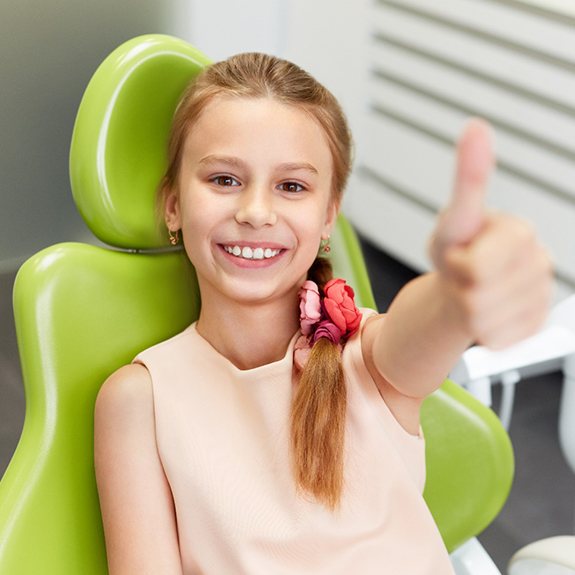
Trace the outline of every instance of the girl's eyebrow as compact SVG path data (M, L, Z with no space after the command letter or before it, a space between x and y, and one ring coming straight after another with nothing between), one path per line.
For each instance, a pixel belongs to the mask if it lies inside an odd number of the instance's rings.
M241 168L246 166L245 162L239 158L234 156L224 156L211 154L202 158L199 162L200 165L225 164L234 167ZM318 170L310 162L286 162L276 166L276 171L298 171L303 170L318 175Z
M201 159L199 162L200 165L225 164L229 165L233 167L244 167L245 163L239 158L231 156L208 155Z
M310 172L317 175L318 171L313 165L307 162L290 162L281 164L277 167L278 171L298 171L302 170Z

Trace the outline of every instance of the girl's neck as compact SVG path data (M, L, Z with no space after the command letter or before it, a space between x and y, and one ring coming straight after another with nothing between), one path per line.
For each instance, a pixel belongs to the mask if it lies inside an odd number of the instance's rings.
M205 339L220 353L240 369L251 369L282 359L285 355L289 342L299 326L299 313L297 291L292 296L284 298L280 301L258 304L240 304L236 302L218 302L202 299L202 307L197 325L198 332Z

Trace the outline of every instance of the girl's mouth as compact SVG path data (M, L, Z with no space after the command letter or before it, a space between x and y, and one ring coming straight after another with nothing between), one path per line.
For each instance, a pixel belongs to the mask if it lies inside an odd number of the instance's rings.
M239 258L249 260L258 260L271 259L279 255L283 251L280 249L257 247L253 248L249 246L229 245L224 245L223 248L227 253Z

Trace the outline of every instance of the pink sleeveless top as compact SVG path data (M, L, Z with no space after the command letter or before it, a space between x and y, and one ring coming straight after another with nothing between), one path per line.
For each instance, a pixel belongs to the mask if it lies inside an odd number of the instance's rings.
M294 336L283 359L254 369L239 370L202 338L193 324L182 333L139 354L134 361L146 365L152 379L158 452L172 492L177 520L182 567L185 575L347 575L351 574L440 575L453 573L447 552L422 496L425 478L424 439L408 434L390 413L364 363L359 334L350 339L343 350L343 361L348 389L348 409L345 440L345 485L340 510L332 512L296 490L289 459L289 416L293 385L293 347L299 333ZM373 313L365 309L364 318Z

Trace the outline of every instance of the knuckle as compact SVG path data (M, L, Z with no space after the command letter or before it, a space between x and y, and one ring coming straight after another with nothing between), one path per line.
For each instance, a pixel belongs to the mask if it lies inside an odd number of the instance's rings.
M537 246L537 232L533 223L526 219L516 216L507 215L509 216L505 216L504 223L512 241L518 248L533 249Z

